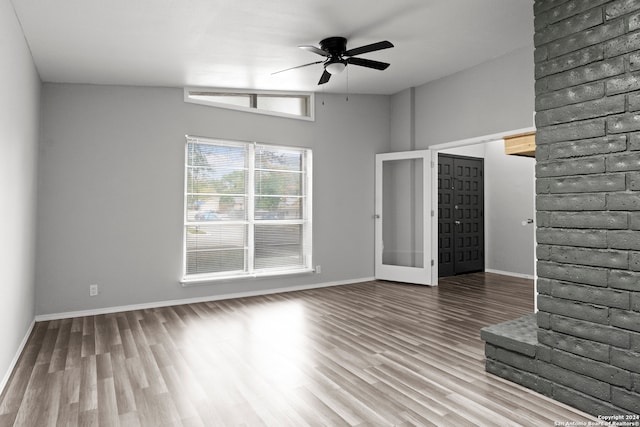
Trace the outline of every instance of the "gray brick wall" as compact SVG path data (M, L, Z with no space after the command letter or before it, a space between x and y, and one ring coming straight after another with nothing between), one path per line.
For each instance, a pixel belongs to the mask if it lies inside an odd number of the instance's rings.
M501 373L561 401L596 415L640 413L640 24L640 0L534 0L537 152L536 176L538 263L538 359L526 363L514 356L501 361L502 350L493 350L497 361L487 368L497 374Z

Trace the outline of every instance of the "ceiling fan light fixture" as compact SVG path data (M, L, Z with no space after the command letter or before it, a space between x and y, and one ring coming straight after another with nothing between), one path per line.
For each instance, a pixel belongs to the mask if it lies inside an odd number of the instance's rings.
M326 64L325 68L327 72L333 75L341 73L346 67L346 63L339 61L335 62L331 62L327 64Z

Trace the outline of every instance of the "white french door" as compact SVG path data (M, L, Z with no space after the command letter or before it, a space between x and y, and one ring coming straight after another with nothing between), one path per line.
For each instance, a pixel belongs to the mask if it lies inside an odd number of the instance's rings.
M432 266L431 245L431 153L428 149L416 151L380 154L376 156L375 269L375 277L378 279L426 285L431 285L431 272Z

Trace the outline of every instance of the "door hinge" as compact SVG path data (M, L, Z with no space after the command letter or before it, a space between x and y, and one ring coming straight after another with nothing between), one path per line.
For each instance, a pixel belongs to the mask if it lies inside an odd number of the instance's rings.
M431 217L434 217L434 210L431 210Z
M434 266L435 264L435 262L432 258L431 262L431 266Z

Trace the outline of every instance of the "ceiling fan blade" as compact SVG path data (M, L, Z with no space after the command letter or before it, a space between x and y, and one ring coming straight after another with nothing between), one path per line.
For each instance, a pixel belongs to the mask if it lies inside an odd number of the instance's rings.
M328 82L331 76L331 74L327 71L325 69L318 83L319 86Z
M377 61L367 59L351 57L351 58L346 59L347 63L350 64L361 66L374 69L380 70L384 70L389 67L390 64L388 63Z
M380 50L395 47L392 43L388 41L379 42L363 46L345 51L343 55L348 56L353 56Z
M329 53L315 46L309 45L300 45L302 46L297 46L300 48L322 56L328 57Z
M321 63L325 61L318 61L314 62L298 66L289 68L271 73L271 75L273 75L287 71L288 71L309 66Z

